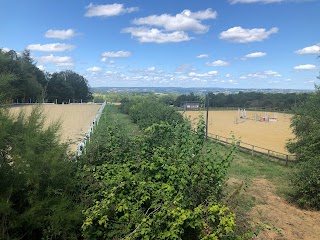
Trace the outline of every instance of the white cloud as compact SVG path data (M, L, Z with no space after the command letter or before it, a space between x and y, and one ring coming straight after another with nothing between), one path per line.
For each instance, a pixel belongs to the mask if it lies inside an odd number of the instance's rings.
M3 47L4 48L0 48L3 52L9 52L11 50L9 48Z
M299 70L312 70L316 69L316 66L311 64L306 64L304 65L299 65L294 67L294 69Z
M187 75L190 77L209 77L216 76L218 73L218 71L210 71L206 73L204 73L200 74L202 73L191 72Z
M266 71L254 73L252 73L240 76L240 79L254 78L259 79L264 79L272 77L281 77L282 75L275 71L271 70L266 70Z
M248 54L243 57L245 58L253 58L262 57L268 55L264 52L255 52Z
M229 77L227 78L231 77L231 74L226 74L225 77Z
M127 51L120 51L116 52L106 52L102 53L102 57L103 57L101 61L107 61L107 58L126 58L131 56L131 52Z
M271 34L276 33L278 32L278 28L275 27L271 28L268 32L266 29L262 28L245 29L239 26L237 26L229 29L220 33L220 39L236 43L240 43L257 42L262 41L268 38Z
M53 64L60 67L73 67L74 65L73 60L72 58L68 56L64 56L60 57L61 56L55 56L51 54L50 55L42 56L37 58L38 62L43 63L48 63Z
M275 71L271 70L268 70L264 71L264 74L269 75L277 75L279 74Z
M139 10L139 8L135 7L125 8L123 4L119 4L115 3L113 4L99 5L95 5L91 3L85 7L88 9L86 13L85 14L86 17L93 17L97 16L100 17L104 17L117 16L122 14L134 12Z
M101 68L95 66L87 69L86 70L86 71L91 72L98 72L102 70Z
M211 62L207 62L206 65L209 66L225 66L229 65L229 63L225 61L221 60L216 60L218 61Z
M76 36L77 34L74 29L60 30L54 30L50 29L45 33L45 37L48 38L62 39L63 40L70 39Z
M155 28L149 29L144 27L140 27L136 28L137 27L133 27L129 28L126 28L122 30L122 32L129 33L131 33L132 38L137 38L138 41L144 43L149 43L153 42L154 43L158 43L175 42L175 43L184 41L188 41L192 39L185 32L181 31L177 31L169 33L167 33Z
M320 44L317 45L309 46L302 49L300 49L296 51L295 52L295 53L300 54L320 54Z
M285 2L289 0L230 0L228 1L232 4L243 3L247 4L248 3L266 3L264 4L272 3L276 3Z
M74 45L73 45L61 43L53 43L51 44L42 44L44 45L38 44L32 44L27 46L27 49L32 51L36 51L53 52L61 52L70 51L76 48L75 47Z
M251 74L244 75L240 77L240 79L255 78L264 79L268 77L264 75L259 73L249 73Z
M155 71L156 68L153 66L148 68L147 67L147 71Z
M37 66L41 71L45 71L46 69L47 68L43 65L39 65Z
M135 19L133 20L133 24L140 25L146 25L159 27L163 28L167 31L192 31L196 33L205 33L209 30L209 26L203 25L201 22L202 20L213 19L217 18L217 12L209 8L204 11L193 12L189 10L185 10L179 13L174 16L168 14L156 15L152 15L147 17Z
M211 75L217 75L218 73L218 71L210 71L206 74Z
M200 54L202 55L198 55L197 58L208 58L210 56L207 54Z

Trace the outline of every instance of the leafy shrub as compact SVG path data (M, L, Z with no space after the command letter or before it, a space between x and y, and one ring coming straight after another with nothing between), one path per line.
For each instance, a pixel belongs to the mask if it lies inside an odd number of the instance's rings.
M295 191L294 199L302 206L310 208L320 209L320 156L320 113L318 109L320 104L320 90L319 86L316 86L316 91L310 95L310 97L299 107L295 111L291 126L295 135L295 139L292 139L287 145L290 152L296 154L300 164L297 165L297 172L294 176L293 183L293 187Z
M190 123L183 121L179 123L169 122L154 123L145 128L144 135L126 140L129 148L122 144L125 133L118 129L117 124L108 122L108 118L101 118L99 127L106 126L101 133L105 138L103 142L99 141L98 149L93 137L86 158L90 156L90 159L84 159L83 176L86 181L84 201L87 207L84 211L85 220L82 226L84 236L89 239L220 239L233 238L234 214L219 202L222 184L229 164L233 156L232 151L225 155L220 154L205 144L204 137L204 122L200 119L197 133L192 133ZM100 132L95 137L99 137Z
M28 117L23 111L16 117L11 116L8 111L0 108L0 223L0 239L42 239L40 238L50 239L77 238L82 219L80 202L76 192L77 186L76 174L77 166L71 160L66 153L66 146L62 145L58 142L57 132L59 128L58 124L53 125L48 128L44 129L44 117L40 108L34 108Z

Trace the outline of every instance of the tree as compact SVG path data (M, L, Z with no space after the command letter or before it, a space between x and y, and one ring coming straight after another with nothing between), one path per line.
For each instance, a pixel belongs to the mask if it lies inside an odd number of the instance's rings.
M68 70L67 71L63 71L52 74L51 78L49 80L47 88L48 100L51 101L55 101L56 98L59 103L68 102L69 100L77 102L81 101L86 102L92 99L92 94L89 87L88 82L84 77L72 71Z
M291 139L287 145L289 151L296 154L299 161L293 182L293 186L295 191L295 198L301 206L320 209L320 114L319 110L320 102L320 86L315 86L315 92L311 94L307 100L300 106L296 108L294 118L293 116L291 126L296 139Z
M46 84L46 79L44 73L39 69L36 66L33 59L32 59L28 50L23 51L19 56L15 51L11 50L7 52L0 50L0 74L2 77L1 84L7 86L1 90L6 92L6 97L11 97L11 99L7 99L7 101L11 101L13 99L17 99L21 102L27 102L31 99L32 103L44 97L44 88ZM11 76L9 82L7 77L3 76Z

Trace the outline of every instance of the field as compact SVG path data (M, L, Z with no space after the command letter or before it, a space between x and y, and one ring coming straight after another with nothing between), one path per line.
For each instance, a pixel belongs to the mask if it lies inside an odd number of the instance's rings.
M286 154L288 153L285 147L287 140L294 137L290 128L290 122L291 114L278 113L278 122L261 122L247 119L246 121L240 123L240 119L238 118L238 124L235 124L235 119L238 115L238 111L209 111L208 126L208 133L215 134L225 137L230 137L234 135L236 139L239 139L243 142L271 150ZM188 111L183 114L186 116L190 116L192 120L196 118L201 114L205 117L206 112ZM247 111L247 118L251 118L256 116L256 114L264 117L264 112ZM269 117L273 117L273 113L269 113Z
M66 142L70 144L69 147L70 151L75 151L79 142L84 136L84 135L88 130L95 116L101 105L89 104L70 104L61 105L51 104L49 105L42 105L44 114L46 117L45 125L48 126L54 122L61 120L61 131L60 133L62 142ZM13 114L18 114L23 108L28 115L34 106L29 105L27 106L15 106L10 109Z

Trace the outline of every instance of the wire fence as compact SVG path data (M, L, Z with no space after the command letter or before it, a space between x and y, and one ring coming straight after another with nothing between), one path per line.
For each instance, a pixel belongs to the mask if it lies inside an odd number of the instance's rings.
M225 137L215 134L208 133L208 138L221 142L225 144L231 144L236 143L239 147L239 148L248 152L251 152L252 155L257 154L266 156L270 158L276 159L282 161L287 165L291 163L295 163L297 161L296 156L296 155L282 153L269 149L261 147L247 143L241 141L237 141L233 138L229 138Z
M84 153L86 152L86 144L91 141L90 140L91 135L93 132L95 128L98 124L104 109L106 105L106 102L104 102L101 106L93 120L88 130L85 134L84 137L78 145L77 148L76 153L77 157L79 157Z

